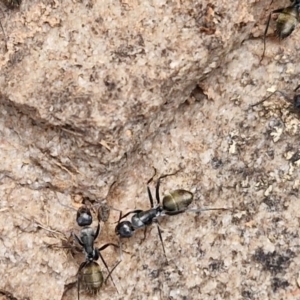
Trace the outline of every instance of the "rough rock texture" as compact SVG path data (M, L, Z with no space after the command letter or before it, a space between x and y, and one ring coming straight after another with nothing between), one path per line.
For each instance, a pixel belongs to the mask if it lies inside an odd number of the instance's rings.
M0 63L0 155L1 161L0 184L0 299L77 299L76 273L84 257L74 249L70 251L61 247L70 244L70 233L80 231L75 221L76 210L87 197L96 206L104 200L112 207L124 211L150 208L145 184L157 169L156 177L179 170L178 174L162 179L161 194L180 187L190 190L196 195L192 207L234 207L233 211L188 212L174 217L165 217L160 221L168 263L164 255L155 225L150 227L143 241L143 230L130 239L122 241L123 247L122 262L112 274L116 287L109 280L97 296L81 291L80 299L294 299L300 298L300 241L298 232L300 212L298 199L299 183L299 115L279 92L255 107L250 107L277 89L294 98L293 90L299 83L298 43L300 31L297 27L290 37L281 42L271 37L267 39L267 48L264 60L260 63L263 46L261 39L268 13L291 2L273 1L272 5L261 1L92 1L24 1L18 10L9 10L3 6L2 23L6 36L1 42ZM112 210L108 221L101 224L101 233L96 245L119 241L114 232L120 212ZM108 249L102 252L110 268L119 260L119 251ZM272 19L269 30L271 35L276 25ZM101 264L105 277L107 272Z

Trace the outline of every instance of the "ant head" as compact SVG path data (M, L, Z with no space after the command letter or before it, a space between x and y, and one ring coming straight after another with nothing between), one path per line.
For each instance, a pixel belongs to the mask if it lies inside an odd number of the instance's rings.
M81 206L78 210L76 220L78 225L81 226L87 226L91 225L92 221L92 216L89 208L85 206Z
M133 236L135 230L131 222L129 221L121 221L123 222L119 222L115 229L116 234L122 237L128 238Z
M300 110L300 94L296 95L295 94L293 101L294 99L294 107L296 110Z

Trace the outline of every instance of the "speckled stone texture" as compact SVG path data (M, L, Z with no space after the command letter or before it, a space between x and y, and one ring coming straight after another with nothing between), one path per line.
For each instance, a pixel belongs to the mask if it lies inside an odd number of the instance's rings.
M0 299L30 300L77 299L76 273L84 258L70 237L72 232L78 233L80 229L75 222L76 210L86 198L95 206L106 203L113 207L107 222L101 222L101 233L95 244L120 243L114 231L121 210L148 209L150 205L146 188L147 181L157 172L150 186L154 194L155 182L160 175L180 171L175 175L164 178L161 183L161 195L178 187L194 192L192 208L225 207L234 209L225 211L188 212L175 216L165 216L160 222L166 254L165 258L155 224L149 228L144 241L143 229L130 239L122 240L122 261L112 275L116 286L109 280L97 295L90 295L81 288L80 299L172 299L177 300L300 299L300 239L298 234L300 211L298 196L299 186L300 130L299 113L292 109L293 90L299 85L299 27L283 42L273 38L275 21L271 20L265 58L260 62L263 46L261 38L269 12L291 3L256 1L141 1L135 0L105 1L27 1L23 0L20 9L10 10L1 4L3 15L0 19L6 33L0 41L0 250ZM118 251L112 248L101 252L110 268L120 259ZM277 90L284 92L287 98L278 93L259 105L250 106ZM99 260L105 278L107 272ZM93 227L97 226L95 213Z

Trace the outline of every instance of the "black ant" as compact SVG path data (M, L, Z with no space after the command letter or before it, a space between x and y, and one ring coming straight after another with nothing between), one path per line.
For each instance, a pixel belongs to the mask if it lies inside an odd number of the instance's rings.
M274 14L279 14L276 23L276 30L277 36L281 39L283 39L287 37L292 33L299 22L300 0L291 0L292 4L288 7L277 9L272 11L269 15L263 39L264 43L263 55L260 61L262 61L264 57L266 46L266 37L271 17Z
M87 197L82 200L84 204L77 210L76 223L82 228L78 237L74 232L72 235L79 245L82 246L85 254L85 261L80 264L77 274L77 284L78 300L80 299L80 284L82 284L89 293L97 293L103 284L103 275L100 267L97 261L100 258L104 265L108 273L108 275L105 280L105 284L110 277L115 287L116 286L111 276L112 273L120 263L121 259L117 262L111 270L109 270L108 266L101 254L101 251L105 250L107 247L112 246L116 248L121 248L117 245L112 243L108 243L98 248L94 247L94 243L100 232L100 221L104 211L105 213L105 221L107 221L106 217L108 217L107 208L102 211L103 206L102 203L97 210L98 224L95 230L90 226L93 221L91 210L94 207ZM60 204L73 210L73 208L59 202ZM65 291L69 289L74 284L70 284ZM68 244L67 248L72 248L74 247Z
M77 224L82 228L79 237L75 234L73 234L76 241L83 247L86 259L80 266L78 270L78 300L79 300L80 283L91 293L95 293L102 287L103 281L103 276L99 265L96 261L100 258L108 272L108 275L105 281L110 277L114 285L115 285L113 280L111 274L121 261L121 260L117 262L111 271L109 269L104 259L101 254L101 251L105 249L109 246L119 248L119 246L112 243L108 243L104 245L99 248L94 248L94 242L99 234L100 230L99 215L98 218L98 224L96 230L90 227L93 221L91 212L87 205L84 205L78 209L76 219Z
M157 204L155 207L152 195L149 185L155 175L147 182L147 190L151 208L146 210L137 209L129 212L122 216L122 212L120 212L120 216L117 225L115 229L116 234L122 238L129 238L133 236L135 230L139 229L144 228L146 233L147 226L153 223L158 223L158 217L167 215L172 216L180 214L186 211L190 211L199 212L209 210L228 210L225 208L191 209L188 210L188 206L192 203L194 196L192 192L183 189L179 189L172 191L167 195L164 196L161 203L159 192L160 184L160 180L168 176L175 175L178 171L177 172L170 174L163 175L158 178L156 186L156 196ZM162 244L164 254L166 256L164 244L162 238L161 231L159 226L157 226L159 237ZM121 221L122 219L126 218L129 214L133 214L131 221Z

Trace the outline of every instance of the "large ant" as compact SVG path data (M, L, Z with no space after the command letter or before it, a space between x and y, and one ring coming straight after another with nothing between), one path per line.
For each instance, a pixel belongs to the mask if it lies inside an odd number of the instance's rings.
M138 229L144 228L146 232L147 227L153 223L158 223L158 217L167 215L172 216L180 214L186 211L191 211L198 212L210 210L228 210L225 208L188 209L188 206L192 203L193 199L193 193L189 191L183 189L179 189L172 191L167 195L164 196L161 203L159 192L160 184L160 180L168 176L175 175L178 171L177 172L170 174L163 175L158 178L156 186L156 198L157 204L155 207L152 195L149 185L155 175L147 182L147 187L148 197L150 202L151 208L147 210L138 209L130 211L123 216L121 211L117 226L116 226L115 230L116 234L121 238L129 238L133 236L134 232ZM157 226L159 237L162 244L164 254L166 255L164 244L162 238L161 231L159 226ZM129 214L133 214L131 221L120 221L125 218L126 218Z

